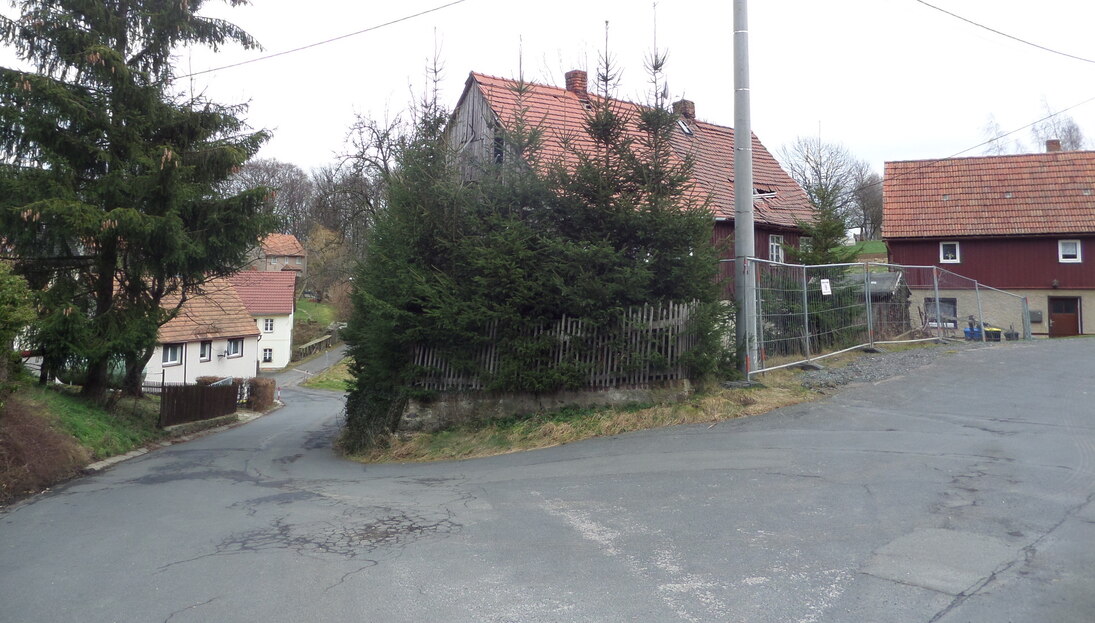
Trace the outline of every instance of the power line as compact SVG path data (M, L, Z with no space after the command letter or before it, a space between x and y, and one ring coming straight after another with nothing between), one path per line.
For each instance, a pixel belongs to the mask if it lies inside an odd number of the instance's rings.
M212 68L183 75L173 77L172 81L196 76L237 67L286 55L306 50L377 30L448 8L465 2L468 0L455 0L448 3L357 31L316 42L295 48L227 65Z
M1015 41L1050 53L1087 63L1095 64L1095 60L1090 59L1059 51L1021 38L1001 31L977 22L942 8L929 3L924 0L914 0L921 4L974 26Z
M964 149L946 157L934 159L924 159L920 165L901 175L893 175L890 179L897 179L907 177L920 172L927 168L947 162L973 150L1003 139L1079 107L1095 101L1095 96L1058 111L1052 113L1042 118L1005 133ZM883 177L879 181L856 187L853 192L867 189L882 185L886 179L884 170Z

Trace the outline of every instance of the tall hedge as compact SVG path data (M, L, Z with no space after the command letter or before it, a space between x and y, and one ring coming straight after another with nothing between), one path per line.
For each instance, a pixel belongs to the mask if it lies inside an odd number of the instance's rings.
M475 355L493 322L498 353L505 353L497 373L485 380L492 390L544 392L579 386L583 374L566 366L536 370L527 364L551 345L529 335L529 329L549 326L564 315L597 325L614 322L628 306L671 301L700 301L701 312L697 315L702 342L686 359L695 375L713 373L726 358L718 330L726 309L716 301L716 260L711 244L711 215L704 203L689 199L690 162L673 158L668 139L677 119L659 98L636 119L625 119L609 99L592 110L585 128L598 147L589 153L574 153L568 163L539 161L538 130L519 123L505 143L519 146L520 157L487 166L472 183L463 181L441 138L445 113L430 108L397 147L397 166L388 181L387 207L378 217L368 241L367 256L355 280L354 311L347 331L354 379L348 400L343 445L352 452L382 442L396 427L418 373L409 360L416 343L442 352L448 361L477 375ZM633 139L623 129L627 123L639 124L641 138Z

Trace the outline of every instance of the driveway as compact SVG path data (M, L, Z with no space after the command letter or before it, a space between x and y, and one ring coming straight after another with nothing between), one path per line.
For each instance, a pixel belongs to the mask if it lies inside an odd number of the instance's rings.
M328 447L338 428L340 395L291 387L282 390L286 408L239 428L160 450L60 488L0 515L0 619L7 621L732 621L771 622L922 621L926 622L1091 621L1095 605L1095 340L1065 340L965 349L900 378L849 388L825 400L731 422L656 430L481 460L417 465L364 466L339 460Z

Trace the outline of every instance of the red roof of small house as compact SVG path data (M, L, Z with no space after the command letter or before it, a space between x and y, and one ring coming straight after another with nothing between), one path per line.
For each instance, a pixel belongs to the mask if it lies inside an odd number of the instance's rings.
M1095 233L1095 151L1075 151L933 160L889 162L885 165L883 237L888 239L987 236L1024 236Z
M585 130L584 124L589 114L587 102L605 100L590 92L581 97L577 92L558 87L526 83L527 89L519 96L515 89L518 81L489 76L472 72L469 77L461 103L465 100L468 90L475 85L482 92L496 118L505 126L512 126L519 112L523 113L525 122L542 130L542 158L570 160L567 145L576 150L592 150L594 145ZM709 197L713 217L732 220L734 215L733 156L734 129L697 120L691 116L681 116L681 128L673 132L672 145L678 162L688 154L694 157L693 182L697 200ZM799 221L813 220L812 208L804 191L783 169L754 134L752 139L754 190L763 194L755 203L755 222L791 228ZM642 135L637 123L641 105L611 98L617 113L631 121L627 130L635 139Z
M257 336L259 332L254 320L249 313L229 280L220 278L211 280L202 286L200 293L192 294L184 303L175 317L160 327L157 340L162 344L218 339ZM164 307L171 308L178 304L179 298L178 294L165 296L163 303Z
M306 251L294 235L273 233L266 236L261 243L263 253L268 256L306 256Z
M249 271L232 274L229 278L245 307L252 316L271 315L287 315L293 313L295 296L296 274L292 271L275 271L269 272Z

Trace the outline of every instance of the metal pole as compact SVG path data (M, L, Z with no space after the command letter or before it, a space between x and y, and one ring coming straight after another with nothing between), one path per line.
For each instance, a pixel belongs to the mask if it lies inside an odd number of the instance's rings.
M870 276L870 262L864 262L864 286L866 313L868 334L869 348L874 349L875 345L874 327Z
M808 303L808 291L807 266L802 266L802 291L803 313L803 332L805 344L805 355L808 362L811 358L810 335L809 326Z
M942 341L943 335L943 320L941 314L941 306L939 294L939 267L933 267L933 282L935 314L937 326L938 340Z
M980 296L979 282L975 281L975 290L978 312L978 324L980 328L981 338L982 343L987 342L984 318L982 307L981 294Z
M1022 304L1024 339L1028 340L1032 339L1032 331L1030 318L1029 303L1028 299L1025 295L1022 299Z
M734 108L734 177L733 184L735 199L735 251L736 281L740 286L737 290L737 306L736 335L739 351L744 355L739 365L747 379L757 355L756 328L756 298L754 268L751 258L755 255L751 129L748 40L747 0L734 0L734 85L735 89Z

